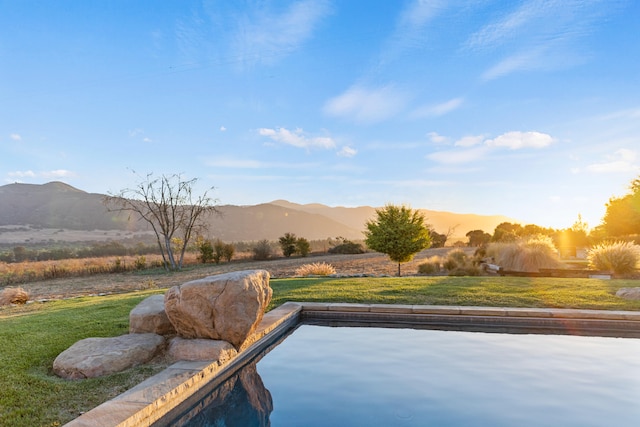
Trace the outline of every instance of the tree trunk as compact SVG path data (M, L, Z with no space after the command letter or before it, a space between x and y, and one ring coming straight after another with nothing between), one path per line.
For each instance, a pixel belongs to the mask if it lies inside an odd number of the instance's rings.
M398 274L397 272L398 277L401 277L401 264L402 263L398 262Z

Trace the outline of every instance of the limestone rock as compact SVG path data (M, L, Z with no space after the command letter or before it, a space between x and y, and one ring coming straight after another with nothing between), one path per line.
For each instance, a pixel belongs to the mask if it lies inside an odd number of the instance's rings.
M236 350L230 343L221 340L199 339L187 339L180 337L175 337L170 340L168 352L169 358L174 361L183 360L195 361L208 360L216 360L219 364L223 364L234 358L237 354Z
M175 335L176 331L166 314L164 306L164 295L153 295L140 302L130 313L130 333L153 333L161 335Z
M98 377L122 371L147 362L164 349L166 339L160 335L148 333L149 334L131 334L110 338L87 338L79 341L58 355L53 364L53 370L56 375L68 379L80 379Z
M187 338L203 338L228 341L237 349L255 329L262 318L272 296L272 290L269 285L269 273L264 270L251 270L227 273L192 281L170 288L165 295L165 310L178 335Z
M640 300L640 287L636 287L632 288L623 288L619 289L616 293L616 296L619 297L626 299L635 300Z

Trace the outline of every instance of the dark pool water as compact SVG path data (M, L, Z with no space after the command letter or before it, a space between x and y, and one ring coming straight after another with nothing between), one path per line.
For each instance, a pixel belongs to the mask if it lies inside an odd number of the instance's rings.
M330 327L302 325L256 364L248 366L227 389L232 390L222 398L210 397L209 407L183 425L198 426L553 426L640 426L640 339L573 336L510 334L405 329Z

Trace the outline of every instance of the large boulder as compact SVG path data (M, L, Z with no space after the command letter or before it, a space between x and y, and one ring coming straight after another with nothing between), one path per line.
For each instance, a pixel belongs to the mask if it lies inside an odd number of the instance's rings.
M145 363L164 350L165 344L165 338L160 335L150 333L146 334L132 334L109 338L87 338L79 341L58 355L53 364L53 370L56 375L68 379L80 379L97 377L114 373Z
M187 339L180 337L175 337L170 340L167 354L171 360L175 361L182 360L194 361L211 360L215 360L221 365L231 360L237 355L237 351L230 343L221 340L199 339Z
M257 326L262 319L264 312L272 297L272 290L269 285L269 273L264 270L251 270L223 274L192 281L170 288L165 295L165 312L179 335L185 338L203 338L227 341L238 349L250 334L254 332Z
M623 288L619 289L616 293L616 296L626 299L635 300L640 300L640 287L635 287L633 288Z
M130 333L153 333L161 335L175 335L176 332L165 311L164 304L164 295L153 295L140 302L130 313Z

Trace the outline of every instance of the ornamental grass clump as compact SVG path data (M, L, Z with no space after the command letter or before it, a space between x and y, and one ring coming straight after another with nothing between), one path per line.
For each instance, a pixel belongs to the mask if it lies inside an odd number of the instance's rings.
M429 275L436 274L440 272L442 267L442 259L438 256L433 256L418 265L418 274L425 275Z
M12 304L25 304L29 299L29 295L24 289L17 287L19 288L5 288L0 294L0 306Z
M590 267L598 270L609 271L615 274L624 275L634 272L640 262L640 246L634 244L630 242L621 242L619 241L600 244L595 246L589 250L587 255Z
M558 268L560 265L558 252L552 240L548 236L536 235L521 239L512 243L493 243L488 246L486 255L505 270L528 272L537 272L542 268Z
M331 275L336 274L335 268L331 265L327 263L323 262L316 262L318 263L305 264L297 268L295 272L296 276L304 277L311 276L327 276Z

